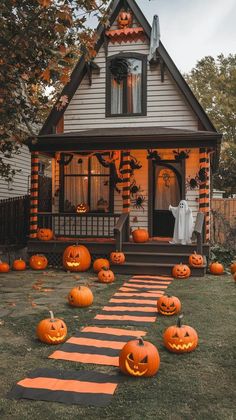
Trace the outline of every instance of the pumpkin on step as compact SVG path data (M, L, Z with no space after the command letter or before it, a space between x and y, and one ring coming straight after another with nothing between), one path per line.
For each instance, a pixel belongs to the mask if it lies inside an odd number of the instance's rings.
M83 286L78 286L76 287L75 287L69 292L68 297L68 301L71 306L80 307L85 307L90 306L93 302L93 294L89 287Z
M37 237L38 239L44 241L50 241L53 237L53 231L51 229L45 228L40 228L39 230L38 228Z
M13 269L17 271L24 271L26 269L26 265L25 261L21 259L18 259L14 261L13 264Z
M35 270L42 270L46 268L48 264L48 260L47 259L44 255L40 255L36 254L36 255L31 256L29 262L30 267Z
M178 353L184 353L193 351L197 347L198 341L198 337L197 333L194 328L187 325L183 325L181 323L183 315L180 315L178 318L177 325L171 326L167 328L164 332L163 337L165 347L171 352Z
M0 273L6 273L10 271L10 267L8 263L0 261Z
M181 309L181 304L180 300L176 297L175 296L163 295L158 299L157 304L158 313L162 314L163 315L169 316L177 314Z
M172 272L173 277L177 279L186 279L190 277L191 273L191 271L189 267L185 264L179 263L181 264L177 264L173 267Z
M224 273L224 268L222 264L218 262L212 262L209 267L211 274L216 275L220 275Z
M189 256L189 263L191 267L200 268L204 265L204 260L202 255L196 253L196 251L195 250L193 254Z
M148 241L149 239L149 234L147 230L145 229L138 228L133 231L132 232L133 241L136 243L144 243Z
M117 252L112 252L110 255L110 260L113 264L117 264L119 265L124 263L125 261L125 256L123 252L115 251Z
M103 269L99 271L98 276L98 278L99 282L104 283L112 283L115 279L115 277L113 271L108 268L104 267L103 268Z
M64 342L66 338L67 334L67 327L64 321L60 319L56 318L54 318L54 315L52 311L50 311L50 318L45 319L40 321L36 329L36 334L40 341L41 341L48 344L59 344Z
M63 256L63 265L66 270L73 272L82 272L88 270L91 264L91 256L88 249L85 246L81 245L72 245L67 247L64 251Z
M108 260L103 258L99 258L95 260L93 264L93 268L94 272L98 273L103 267L110 268L110 264Z

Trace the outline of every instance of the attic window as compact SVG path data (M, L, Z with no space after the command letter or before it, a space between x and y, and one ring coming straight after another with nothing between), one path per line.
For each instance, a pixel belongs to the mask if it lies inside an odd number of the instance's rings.
M137 54L119 54L119 55L108 59L107 76L107 116L122 116L145 115L146 111L146 61L143 55Z

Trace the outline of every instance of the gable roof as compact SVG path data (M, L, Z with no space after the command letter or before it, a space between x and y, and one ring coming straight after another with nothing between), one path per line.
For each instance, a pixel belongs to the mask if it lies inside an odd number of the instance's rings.
M169 55L161 42L157 50L166 67L189 104L199 119L203 128L208 131L216 131L216 130L206 113L198 101L185 80ZM40 135L51 134L55 131L56 126L63 115L69 103L80 84L87 71L86 63L83 55L81 56L71 75L70 82L62 89L61 96L66 95L68 98L68 104L63 109L58 111L54 105L40 132ZM151 34L151 27L143 13L135 1L136 0L113 0L109 7L110 20L110 25L112 25L116 18L121 8L127 6L133 13L143 28L146 35L150 40ZM98 35L98 40L95 46L95 51L98 52L105 40L105 34L106 28L101 24L99 24L96 31Z

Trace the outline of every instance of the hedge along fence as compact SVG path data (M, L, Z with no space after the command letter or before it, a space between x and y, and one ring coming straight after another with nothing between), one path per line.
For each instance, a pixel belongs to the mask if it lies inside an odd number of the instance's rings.
M29 231L29 195L23 196L1 200L0 201L0 245L8 246L11 245L23 246L26 245Z
M213 198L211 204L211 215L212 219L211 228L211 234L212 242L232 247L232 246L236 248L236 198L229 199L219 198Z

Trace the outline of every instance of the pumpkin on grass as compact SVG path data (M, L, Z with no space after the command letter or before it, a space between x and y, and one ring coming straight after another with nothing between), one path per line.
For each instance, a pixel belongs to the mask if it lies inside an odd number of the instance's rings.
M191 273L191 271L189 267L185 264L179 263L181 264L177 264L173 267L172 272L173 277L177 279L186 279L190 277Z
M232 274L236 273L236 262L232 262L231 266L230 264L230 268L231 274Z
M26 265L25 261L21 259L18 259L14 261L13 264L13 269L17 271L24 271L26 269Z
M122 372L128 375L136 377L150 377L155 375L159 368L160 364L160 359L158 351L156 347L152 343L145 341L141 338L137 338L126 343L120 352L119 357L119 367Z
M102 270L100 270L98 274L98 278L99 282L104 283L112 283L115 279L115 277L113 271L106 267L103 267Z
M67 327L64 321L60 319L54 317L53 311L49 311L51 317L40 321L36 329L36 334L40 341L41 341L48 344L59 344L64 342L66 338L67 334Z
M93 264L93 268L94 272L98 273L103 267L105 267L109 269L110 268L110 264L108 260L103 258L99 258L95 260Z
M236 271L233 276L233 277L236 282Z
M164 344L167 349L171 352L178 353L184 353L193 351L197 347L198 341L198 337L197 333L194 328L187 325L182 325L181 320L182 322L183 314L178 317L177 325L171 326L167 328L164 332L163 337Z
M224 267L221 263L217 262L212 262L209 267L210 271L211 274L216 275L220 275L224 273Z
M119 252L117 249L116 251L111 253L110 256L110 261L114 264L115 264L119 265L124 263L125 261L125 256L123 252Z
M149 234L147 230L146 229L142 229L138 227L138 229L136 229L133 231L132 232L133 241L136 243L144 243L148 241L149 239Z
M164 295L160 297L157 302L157 309L160 314L168 316L174 315L180 312L181 308L181 303L179 299L175 296Z
M37 233L37 237L39 240L46 241L51 241L49 240L53 239L53 231L51 229L47 228L39 228Z
M0 261L0 273L6 273L10 271L10 267L8 263Z
M48 260L47 259L44 255L40 255L36 254L36 255L31 256L29 262L30 267L35 270L42 270L46 268L48 264Z
M79 286L72 288L68 295L68 301L71 306L80 307L85 307L90 306L93 302L93 294L89 287L85 286Z
M67 247L64 251L63 256L63 265L66 270L74 272L82 272L88 270L91 264L91 256L89 251L85 246L81 245L72 245Z
M189 256L189 263L191 267L200 268L204 265L204 259L202 255L201 254L197 254L195 250L194 253Z

